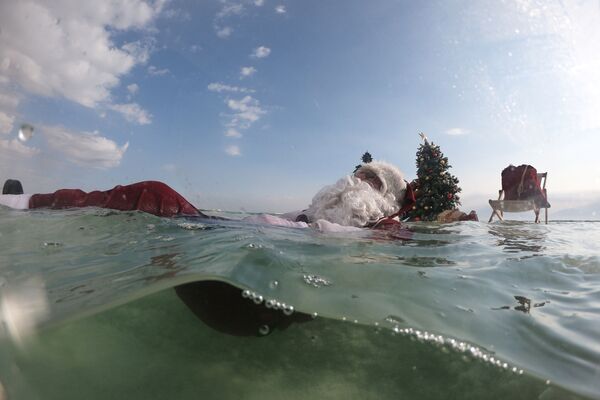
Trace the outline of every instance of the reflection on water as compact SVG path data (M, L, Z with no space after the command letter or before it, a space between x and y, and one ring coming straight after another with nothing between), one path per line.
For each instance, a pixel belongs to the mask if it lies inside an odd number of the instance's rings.
M413 267L442 267L455 266L458 264L457 262L444 257L420 257L415 256L411 257L398 257L398 260L402 262L402 264Z
M514 253L526 252L534 254L523 255L521 259L540 255L546 248L544 244L548 232L545 228L538 225L515 223L504 223L500 224L490 224L488 232L492 235L497 238L496 244L504 249L505 252Z
M529 314L532 308L544 307L548 303L551 301L536 302L538 303L532 302L532 300L524 296L515 295L514 298L518 303L518 305L513 307L514 310L520 311L524 313ZM501 306L503 307L492 308L492 310L510 310L512 306Z

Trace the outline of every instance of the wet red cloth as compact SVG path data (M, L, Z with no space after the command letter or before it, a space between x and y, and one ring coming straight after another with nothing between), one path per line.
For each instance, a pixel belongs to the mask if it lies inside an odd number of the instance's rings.
M537 175L537 170L530 165L521 165L517 167L510 165L501 172L502 180L502 188L504 192L504 200L533 200L538 208L546 207L550 207L545 194L540 185Z
M397 212L397 215L401 218L406 213L412 209L412 208L416 203L416 199L414 191L412 185L406 181L406 190L401 209Z
M137 183L123 186L119 185L112 189L105 191L94 191L87 193L78 189L63 189L47 194L33 194L30 200L29 208L42 208L61 209L79 207L97 207L125 211L137 210L163 217L171 217L180 215L199 216L205 216L177 192L164 183L156 181L144 181Z
M400 222L392 218L386 218L378 222L372 229L376 231L381 231L383 235L376 235L383 239L389 238L393 239L406 240L411 240L413 236L413 232L407 228Z

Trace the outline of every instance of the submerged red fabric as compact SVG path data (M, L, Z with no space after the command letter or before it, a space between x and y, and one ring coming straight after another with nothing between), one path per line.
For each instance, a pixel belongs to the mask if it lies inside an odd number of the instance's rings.
M545 194L541 187L537 177L537 170L533 167L529 165L521 165L517 167L511 165L502 170L502 188L504 192L504 200L528 200L532 199L538 207L550 207Z
M156 181L144 181L137 183L123 186L119 185L112 189L105 191L94 191L87 193L78 189L62 189L53 193L32 195L29 205L30 208L43 208L60 209L80 207L96 207L127 211L137 210L163 217L171 217L180 215L197 216L205 216L182 196L164 183Z

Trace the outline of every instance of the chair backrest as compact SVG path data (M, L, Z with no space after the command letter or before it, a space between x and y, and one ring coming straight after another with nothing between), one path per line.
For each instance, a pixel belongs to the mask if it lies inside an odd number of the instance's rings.
M543 179L542 188L544 191L545 189L547 177L547 172L543 172L545 173L537 173L538 182L542 182Z

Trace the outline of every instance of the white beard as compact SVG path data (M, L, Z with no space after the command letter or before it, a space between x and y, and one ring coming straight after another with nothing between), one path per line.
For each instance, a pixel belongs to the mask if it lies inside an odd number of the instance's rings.
M320 190L314 197L309 207L304 213L314 222L320 219L346 226L364 227L368 222L374 222L383 217L388 216L399 210L399 203L393 194L383 195L367 183L353 176L346 176L333 185L327 186Z

